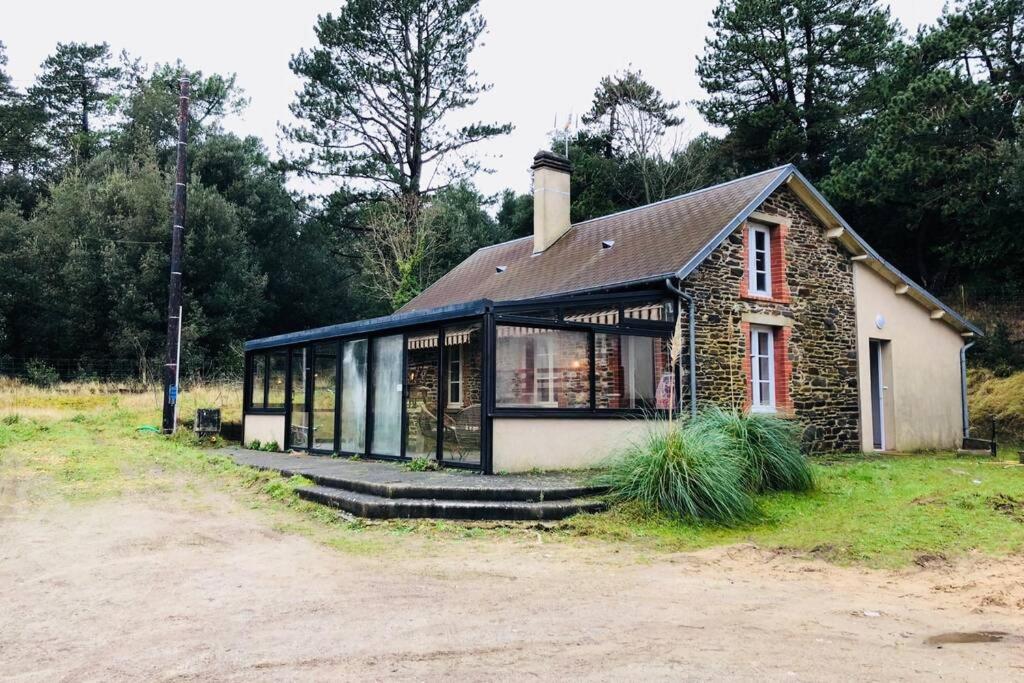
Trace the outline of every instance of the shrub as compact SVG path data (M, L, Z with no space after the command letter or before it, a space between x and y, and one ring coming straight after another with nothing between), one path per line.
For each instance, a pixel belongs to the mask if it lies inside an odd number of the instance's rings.
M710 408L702 412L698 420L707 430L723 434L728 440L728 448L737 454L744 464L746 487L753 492L786 491L802 492L813 490L815 485L813 473L807 460L800 450L800 428L798 423L771 415Z
M611 500L620 502L635 501L649 512L659 511L674 517L686 517L729 524L749 518L754 510L752 498L746 489L744 463L730 451L728 438L724 433L708 428L707 423L696 421L684 427L675 422L654 425L645 440L633 445L612 462L608 470L596 478L595 484L608 487Z
M280 447L277 441L273 440L263 444L263 450L270 452L276 452L280 451Z
M426 457L418 457L411 460L405 464L406 469L413 471L434 471L440 469L440 465L436 460Z
M59 376L57 372L53 367L42 361L36 360L32 360L27 363L25 367L26 378L29 383L37 387L46 388L53 386L59 381Z
M262 450L262 444L260 440L254 439L248 443L248 448L254 450Z

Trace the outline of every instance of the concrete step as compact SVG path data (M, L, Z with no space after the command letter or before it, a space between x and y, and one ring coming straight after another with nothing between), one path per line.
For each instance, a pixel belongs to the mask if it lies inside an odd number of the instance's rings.
M355 462L323 456L292 456L235 449L227 452L236 462L258 469L276 471L286 477L301 475L321 486L336 488L387 498L541 502L594 496L605 492L600 488L586 485L582 477L555 473L488 476L470 472L460 473L451 471L411 472L396 464L368 461Z
M538 521L562 519L580 512L597 512L605 509L605 502L596 498L579 498L537 501L495 500L467 500L428 498L394 498L325 486L311 486L296 489L296 493L303 499L331 506L361 517L382 519L389 518L433 518L467 520L524 520Z

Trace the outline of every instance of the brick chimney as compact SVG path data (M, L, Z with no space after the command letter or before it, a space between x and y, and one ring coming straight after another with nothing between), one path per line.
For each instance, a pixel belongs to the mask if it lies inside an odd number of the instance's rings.
M570 218L570 181L571 167L567 158L548 151L540 151L535 155L531 169L533 173L534 220L534 253L543 252L554 243L571 227Z

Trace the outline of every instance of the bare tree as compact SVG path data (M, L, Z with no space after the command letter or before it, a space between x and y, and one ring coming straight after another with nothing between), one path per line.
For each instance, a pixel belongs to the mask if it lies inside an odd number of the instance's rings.
M371 294L386 300L395 309L399 308L419 293L424 285L432 280L435 263L441 243L441 232L436 228L440 210L430 205L424 206L418 197L406 196L379 202L366 210L365 233L358 246L365 272L371 274L365 283Z

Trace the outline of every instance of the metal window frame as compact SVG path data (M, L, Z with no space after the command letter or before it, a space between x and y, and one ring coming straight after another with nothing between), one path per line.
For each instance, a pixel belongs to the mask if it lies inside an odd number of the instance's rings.
M275 352L284 352L286 378L284 408L258 410L247 405L244 414L284 415L286 441L290 433L292 414L292 350L304 347L315 356L317 345L336 344L336 384L334 453L341 456L355 456L388 461L407 461L408 399L408 336L432 329L438 329L438 419L442 421L447 398L447 362L444 338L447 329L465 323L479 323L482 335L480 378L480 463L466 463L444 459L443 424L439 423L436 458L442 466L493 474L493 418L536 418L633 419L652 415L650 410L596 408L595 334L599 333L664 338L671 336L674 321L647 321L625 318L624 308L637 303L665 302L665 289L626 291L555 297L498 304L487 301L439 309L422 315L398 315L365 323L349 324L261 340L246 344L246 381L242 384L247 397L252 354L266 354L264 402L269 399L270 359ZM587 335L589 370L589 406L568 409L550 408L497 408L495 399L497 331L498 324L504 324L583 332ZM372 453L374 409L374 345L376 339L399 335L402 339L402 390L401 456ZM364 339L367 346L366 369L367 383L363 452L343 451L341 445L344 375L343 356L344 344ZM564 320L564 308L580 308L589 304L617 306L620 312L618 325L598 325ZM556 312L557 319L530 317L527 313L539 307L549 307ZM313 454L327 454L326 449L313 449L311 436L308 447L300 450ZM310 428L315 421L310 400L306 397ZM678 396L679 372L673 367ZM312 390L312 379L307 377L307 393Z

